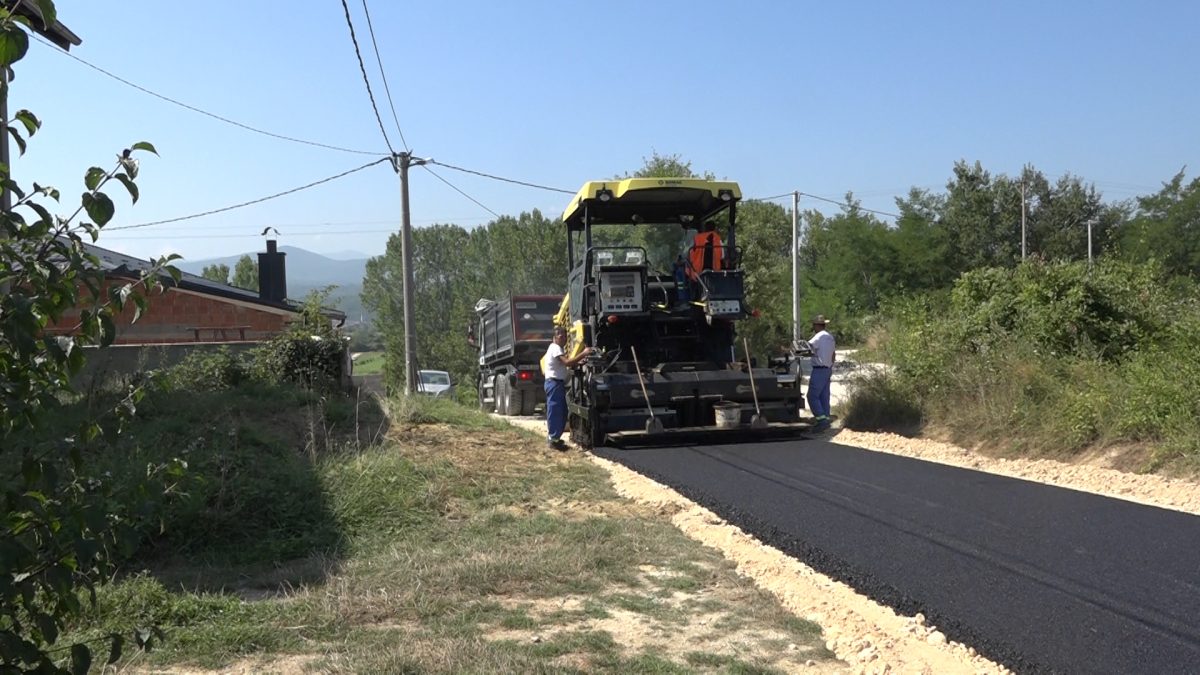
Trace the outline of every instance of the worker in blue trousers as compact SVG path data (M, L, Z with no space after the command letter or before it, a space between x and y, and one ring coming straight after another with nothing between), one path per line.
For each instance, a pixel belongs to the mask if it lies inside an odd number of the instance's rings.
M567 341L567 330L560 326L555 326L553 338L542 361L542 368L545 378L547 438L548 445L552 448L560 450L567 448L561 437L566 428L567 416L566 383L570 375L570 370L584 360L593 350L589 347L584 348L574 358L566 358L564 348Z
M812 369L809 379L807 398L810 408L816 419L815 431L824 431L830 428L830 391L832 371L836 358L834 337L826 330L828 322L823 315L818 314L812 321L814 335L808 340L812 350L811 362Z

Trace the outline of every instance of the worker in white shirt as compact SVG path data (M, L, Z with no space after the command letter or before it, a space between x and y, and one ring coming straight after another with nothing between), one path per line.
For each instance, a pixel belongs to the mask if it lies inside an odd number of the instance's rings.
M814 431L823 431L830 428L830 389L832 370L836 358L834 337L826 330L827 321L823 315L818 314L812 321L814 334L809 340L812 350L811 362L812 366L807 397L810 408L817 421Z
M567 341L567 332L565 328L556 325L553 338L542 361L542 367L545 378L547 438L550 447L561 450L566 447L561 438L566 426L567 416L566 381L570 375L570 368L574 368L592 352L590 347L585 348L572 358L567 358L564 352L564 347Z

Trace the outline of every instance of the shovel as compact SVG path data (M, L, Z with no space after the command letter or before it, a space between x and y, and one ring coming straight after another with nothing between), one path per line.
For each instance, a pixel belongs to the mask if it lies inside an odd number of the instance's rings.
M636 353L636 349L631 345L630 349L635 363L635 367L646 404L649 415L646 425L646 432L649 434L662 433L664 428L660 420L655 417L648 395Z
M761 415L752 368L749 348L747 339L743 337L744 349L746 357L747 371L750 377L752 393L756 412L751 418L750 425L752 429L764 429L768 427L768 423Z

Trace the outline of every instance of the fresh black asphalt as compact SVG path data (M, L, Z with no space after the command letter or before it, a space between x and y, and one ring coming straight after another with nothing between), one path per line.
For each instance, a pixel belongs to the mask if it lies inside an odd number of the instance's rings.
M630 449L601 448L595 451L672 487L755 536L908 616L921 612L946 635L1019 672L1122 673L1200 673L1200 517L1076 491L815 440L795 439L771 443Z

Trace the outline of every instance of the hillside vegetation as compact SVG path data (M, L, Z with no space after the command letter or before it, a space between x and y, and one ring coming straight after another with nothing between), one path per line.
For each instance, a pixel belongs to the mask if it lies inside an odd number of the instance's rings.
M189 465L182 489L139 534L114 581L98 588L96 603L69 625L64 639L89 642L113 633L158 629L164 638L153 652L127 651L115 664L117 668L156 669L175 664L254 671L455 672L782 672L809 661L829 661L818 626L790 615L713 551L689 540L655 510L626 503L613 492L603 471L581 457L551 453L534 437L448 401L420 398L392 401L387 419L373 400L248 379L234 383L195 362L151 392L120 444L96 459L97 467L123 481L159 457L182 455ZM173 384L210 377L198 390Z
M1090 268L1086 263L1030 263L1010 269L986 268L964 274L948 293L896 302L877 333L879 355L894 367L892 374L872 376L848 409L848 424L862 428L913 425L922 420L961 443L987 445L1004 450L1042 454L1070 454L1092 446L1136 445L1144 448L1142 469L1152 469L1166 463L1194 462L1200 455L1200 357L1200 291L1190 278L1168 274L1162 265L1142 265L1107 259Z

